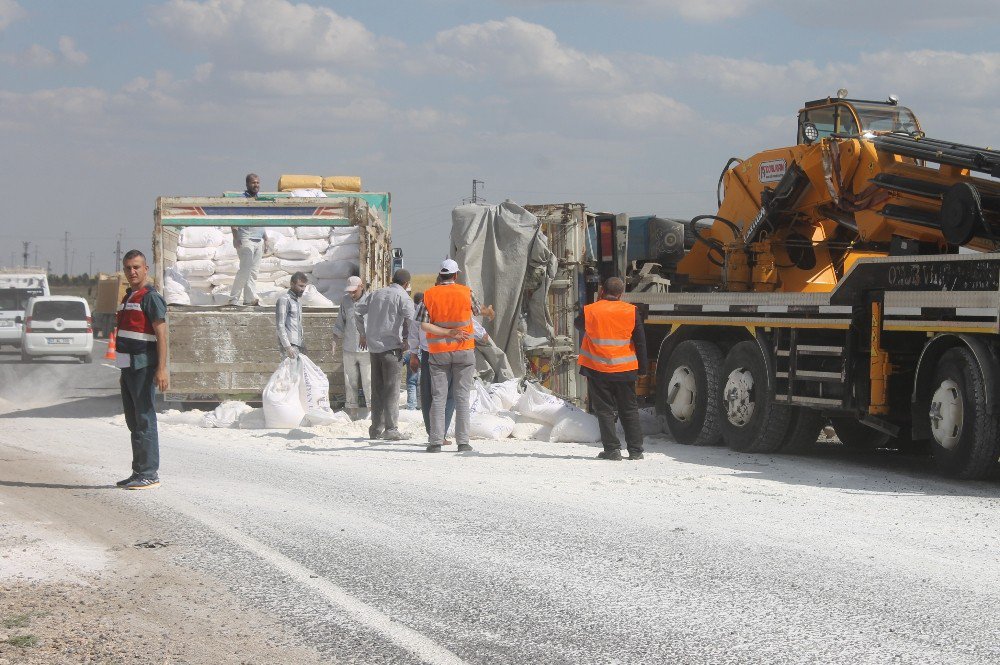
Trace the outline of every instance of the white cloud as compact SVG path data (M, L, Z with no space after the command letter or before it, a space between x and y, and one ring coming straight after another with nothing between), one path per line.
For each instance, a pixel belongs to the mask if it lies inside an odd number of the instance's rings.
M617 10L624 10L645 14L664 15L676 15L689 20L699 22L714 22L733 18L744 15L751 7L770 4L769 0L586 0L587 4L610 7ZM513 0L513 4L578 4L578 0Z
M19 4L16 0L0 0L0 31L2 31L18 20L25 17L27 13Z
M58 45L59 51L67 63L75 65L82 65L87 63L89 59L88 55L77 48L74 40L70 37L66 36L59 37Z
M359 21L339 14L328 8L283 0L172 0L152 10L152 24L179 40L213 54L218 59L261 68L266 65L279 69L290 64L330 64L362 66L372 64L378 54L379 40Z
M0 53L0 62L19 67L50 67L60 64L68 64L76 66L85 64L89 59L87 54L77 49L74 40L69 37L63 36L58 39L58 54L39 44L34 44L19 53Z
M235 71L229 74L229 80L243 89L246 94L285 97L301 96L326 97L346 94L355 89L351 82L343 76L324 68L316 68L305 70L249 71L245 70Z
M697 119L697 115L690 107L664 95L651 92L640 92L594 100L578 100L575 105L582 110L602 118L623 129L634 131L640 131L656 129L661 130L667 129L673 132L682 132L690 128Z
M503 20L458 26L438 33L430 46L432 54L429 67L441 73L449 73L468 78L487 77L521 85L537 83L562 87L585 87L604 90L619 85L621 77L609 58L601 55L587 54L559 42L555 33L547 27L512 17Z

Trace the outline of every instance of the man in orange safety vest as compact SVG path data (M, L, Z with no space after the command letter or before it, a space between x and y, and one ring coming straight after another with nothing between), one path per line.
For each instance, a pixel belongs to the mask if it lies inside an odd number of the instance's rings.
M577 318L577 327L584 331L578 358L581 375L587 378L590 404L598 420L604 450L597 458L609 460L622 460L621 443L615 431L616 419L621 418L630 460L643 459L643 436L638 411L635 387L638 377L646 374L648 362L644 332L637 309L634 305L620 301L624 290L624 283L619 277L611 277L605 281L598 301L585 306L583 311Z

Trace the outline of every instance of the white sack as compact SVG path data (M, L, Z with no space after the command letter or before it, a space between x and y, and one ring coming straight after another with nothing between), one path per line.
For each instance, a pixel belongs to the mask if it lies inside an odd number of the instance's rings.
M318 279L345 279L353 275L359 275L360 269L358 262L346 259L333 261L325 259L314 265L312 273Z
M197 288L193 288L189 290L190 304L196 306L214 306L215 304L213 294L207 292Z
M186 278L208 277L214 274L216 270L216 266L214 262L210 260L185 260L183 261L177 261L175 265L176 269Z
M500 383L495 383L488 386L489 392L493 395L494 399L499 401L500 408L506 410L514 409L521 396L519 388L520 382L517 378Z
M510 436L515 426L514 420L508 417L485 413L472 414L469 430L470 438L479 439L505 439Z
M165 288L163 296L167 305L190 305L191 303L189 294L185 290L181 290Z
M190 298L187 292L189 288L189 283L178 270L173 267L169 267L165 272L163 294L165 300L167 304L185 305L190 305Z
M270 378L263 392L263 406L267 427L288 429L300 426L306 414L305 403L305 390L301 363L289 358L282 360L277 369Z
M274 254L281 259L290 260L318 259L318 255L313 247L307 242L289 238L279 239L275 247Z
M549 441L552 430L552 426L546 423L532 419L519 413L515 419L515 423L511 435L514 439L526 440Z
M231 239L227 238L226 242L218 247L214 248L215 252L214 257L213 257L216 261L228 259L232 259L236 260L238 257L237 248L233 246Z
M329 241L325 239L305 239L300 241L309 244L320 255L327 251L330 245Z
M324 198L328 196L321 189L311 188L300 188L296 189L289 190L289 196L293 197L308 198Z
M214 411L207 414L203 417L202 426L210 428L228 428L236 426L242 414L255 410L244 402L238 401L225 401L217 407Z
M356 244L359 242L360 232L359 227L355 226L339 226L330 228L330 236L331 244L337 244L352 243Z
M182 411L174 409L170 409L158 414L157 419L158 424L201 426L206 413L204 410L192 409L188 411Z
M557 422L552 428L549 440L556 442L567 442L590 443L600 442L601 438L597 417L577 409Z
M275 306L277 301L285 291L283 290L271 290L267 291L258 291L258 299L261 306L267 307L271 307Z
M311 273L316 265L315 259L309 258L308 259L296 260L282 260L280 265L282 270L291 274L296 272Z
M185 227L181 232L178 241L179 246L192 248L205 247L217 247L223 244L226 237L218 228L210 227Z
M227 274L215 273L206 281L214 287L231 287L235 280L235 276Z
M296 232L294 227L286 227L269 227L265 228L265 237L279 238L281 237L296 238Z
M323 255L324 260L331 261L351 260L356 262L360 260L360 245L356 243L351 244L331 244Z
M190 247L178 246L176 252L178 261L214 260L218 249L214 247Z
M263 257L258 265L258 273L265 273L276 272L282 270L281 265L281 260L276 257Z
M495 415L500 409L500 405L489 392L481 379L475 378L474 385L470 393L470 413L475 414L486 414Z
M572 413L580 410L561 399L550 393L544 392L533 383L527 383L524 392L519 399L514 410L522 414L529 414L534 418L553 425Z
M331 308L335 306L333 301L322 294L313 284L308 285L300 298L300 301L303 307Z
M215 265L215 272L212 274L218 274L235 275L239 269L239 263L238 259L234 258L232 259L216 260Z
M324 372L304 354L299 354L298 359L302 374L306 414L309 424L316 426L335 422L337 419L330 406L329 399L329 381Z
M316 226L312 227L298 227L294 229L295 235L298 239L318 239L329 240L330 234L330 227L320 226Z
M291 276L286 273L276 279L275 282L276 287L282 289L286 289L290 288L291 284L290 280Z

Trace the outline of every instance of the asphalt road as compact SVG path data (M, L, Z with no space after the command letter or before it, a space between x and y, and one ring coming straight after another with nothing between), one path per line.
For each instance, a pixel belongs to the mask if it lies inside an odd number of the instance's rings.
M937 478L925 460L892 454L858 454L833 446L811 458L738 454L721 448L693 449L656 438L642 463L593 460L596 446L518 442L477 442L475 453L426 455L419 441L375 444L338 432L209 430L165 425L161 432L163 486L151 492L123 492L108 485L129 472L127 432L120 423L113 368L56 362L26 367L5 352L0 359L0 461L0 501L36 501L50 507L52 521L66 520L60 505L86 508L94 523L114 528L124 543L141 537L171 543L155 555L218 583L232 594L232 613L251 610L277 619L290 642L313 649L322 661L374 663L1000 663L1000 527L1000 482L958 482Z

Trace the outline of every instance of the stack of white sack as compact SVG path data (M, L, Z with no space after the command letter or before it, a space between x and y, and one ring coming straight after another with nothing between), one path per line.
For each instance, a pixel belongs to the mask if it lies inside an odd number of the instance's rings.
M551 427L549 434L549 441L591 443L600 441L600 434L597 418L560 398L541 390L534 384L528 383L523 393L515 406L515 411L522 416Z
M343 412L333 412L329 403L329 382L324 372L304 354L299 354L295 359L287 358L281 362L269 380L263 392L263 406L265 422L268 428L281 428L288 429L306 425L321 425L351 421Z
M289 288L291 275L296 272L305 273L317 292L309 297L309 307L333 307L340 303L348 277L360 274L359 258L360 254L359 229L355 227L308 226L304 227L268 227L264 229L264 255L258 269L256 288L262 306L273 306L281 295ZM239 267L239 261L231 229L227 227L185 227L179 234L173 283L164 286L171 286L167 304L185 305L216 306L227 304Z

